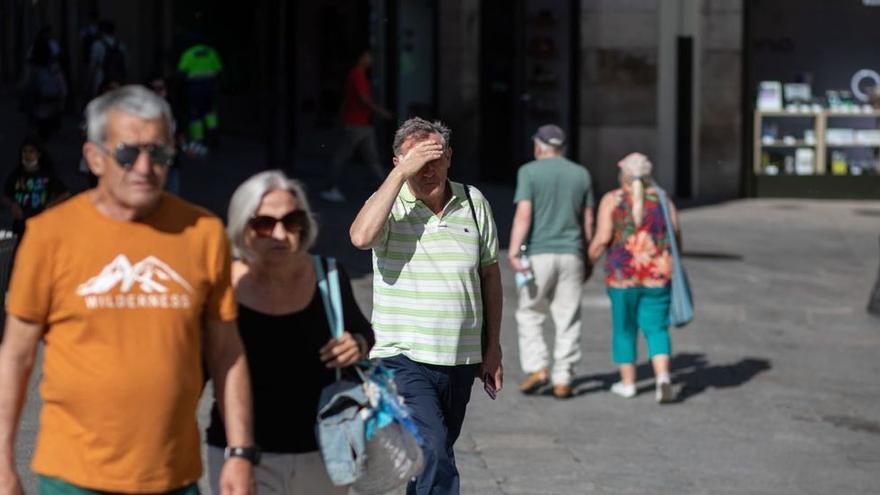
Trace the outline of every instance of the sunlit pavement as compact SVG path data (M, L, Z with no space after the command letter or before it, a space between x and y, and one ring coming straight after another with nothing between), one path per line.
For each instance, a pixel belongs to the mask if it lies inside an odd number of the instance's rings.
M560 402L551 396L524 397L514 387L524 376L518 365L512 274L505 269L504 345L508 387L493 404L477 387L457 452L464 493L509 494L643 494L676 493L737 494L874 493L880 464L880 364L880 319L868 316L864 310L879 267L880 202L845 202L754 200L690 209L682 213L686 261L696 298L697 318L691 326L673 330L675 403L661 406L654 402L652 377L647 364L639 369L641 394L628 401L606 391L616 377L610 359L610 314L601 279L593 275L583 301L583 361L575 381L576 398Z

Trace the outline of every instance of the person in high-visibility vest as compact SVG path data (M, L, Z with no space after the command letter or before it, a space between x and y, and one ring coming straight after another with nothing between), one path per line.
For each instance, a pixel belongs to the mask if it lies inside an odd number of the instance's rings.
M203 42L196 42L182 53L177 69L186 77L186 98L188 110L190 140L198 144L205 140L206 133L213 138L219 123L216 102L219 75L223 67L220 57L216 50Z

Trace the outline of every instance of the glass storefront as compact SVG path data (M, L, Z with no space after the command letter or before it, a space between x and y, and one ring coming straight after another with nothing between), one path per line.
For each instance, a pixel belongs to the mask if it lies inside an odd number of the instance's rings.
M750 90L745 102L751 114L751 166L748 171L752 196L865 197L880 198L880 60L875 49L880 43L880 7L863 0L842 0L835 2L816 0L756 0L747 3L746 18L745 63L747 86Z

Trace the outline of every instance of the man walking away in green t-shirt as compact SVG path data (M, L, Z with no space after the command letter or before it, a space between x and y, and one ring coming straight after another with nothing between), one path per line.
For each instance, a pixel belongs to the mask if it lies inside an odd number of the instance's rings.
M591 178L586 168L565 158L566 136L559 126L549 124L540 127L533 137L535 160L525 164L519 169L514 200L516 207L510 241L509 260L515 272L534 276L517 278L529 281L518 285L518 308L516 312L518 327L521 366L528 377L520 384L520 390L527 394L536 393L552 380L554 397L562 399L571 397L574 368L581 358L580 342L581 328L580 303L584 283L590 272L585 250L592 236L593 216L592 212L593 200ZM555 339L552 374L547 346L543 339L542 328L547 313L541 307L546 300L555 326Z

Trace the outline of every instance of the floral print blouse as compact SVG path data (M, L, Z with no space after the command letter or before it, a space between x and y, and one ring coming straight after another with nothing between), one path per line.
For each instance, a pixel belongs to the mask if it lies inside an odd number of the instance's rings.
M612 214L612 237L605 260L606 276L606 286L613 288L650 287L665 287L670 281L672 265L672 260L667 237L666 224L656 191L652 189L645 190L644 215L641 224L637 227L634 223L631 212L632 204L630 196L622 188L612 192L619 200Z

